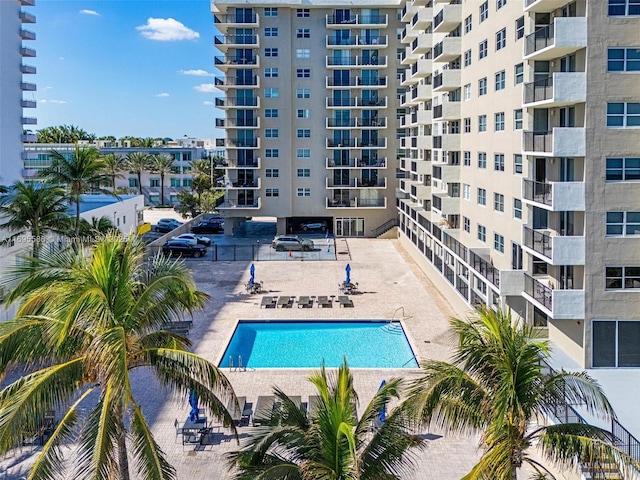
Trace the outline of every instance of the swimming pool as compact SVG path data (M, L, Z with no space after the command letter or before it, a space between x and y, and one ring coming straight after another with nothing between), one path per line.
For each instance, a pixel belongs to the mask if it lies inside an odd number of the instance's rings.
M219 367L229 367L231 359L234 366L238 366L240 356L244 367L251 368L319 368L324 360L326 367L339 367L346 355L349 367L364 368L416 368L418 364L400 322L375 321L246 321L240 320L220 362Z

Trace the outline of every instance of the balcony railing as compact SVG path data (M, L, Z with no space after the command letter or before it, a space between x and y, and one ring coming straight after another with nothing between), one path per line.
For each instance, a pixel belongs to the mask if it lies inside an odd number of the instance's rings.
M257 97L250 98L242 97L226 97L224 98L216 98L215 103L217 107L256 107L259 105Z
M387 46L387 35L373 36L350 36L348 37L332 36L327 35L326 38L326 46Z
M22 11L20 11L19 16L20 19L22 23L36 23L36 16L28 12Z
M258 144L258 139L246 139L232 138L228 138L225 142L225 146L228 147L252 148L257 148Z
M214 38L215 45L258 45L258 35L216 35Z
M552 311L553 290L533 277L525 273L524 276L524 285L525 293L550 311Z
M240 77L215 77L214 82L216 86L224 86L228 87L241 86L259 86L258 76L254 76L250 77L238 76Z
M326 25L337 25L341 26L356 25L387 25L388 21L388 16L386 15L374 14L376 15L351 15L347 16L341 15L326 15Z
M546 233L532 229L532 228L525 226L524 229L524 245L529 248L541 254L550 259L552 258L552 240L550 235Z
M352 127L356 127L356 118L341 118L335 119L331 118L327 118L327 128L336 128L345 127L343 128Z
M552 184L543 182L538 182L526 179L523 181L524 185L524 190L523 194L525 199L546 205L552 206L553 202L552 189Z
M257 14L253 13L247 13L243 12L240 14L214 15L214 24L225 24L229 23L236 24L255 24L258 22L258 18Z
M248 66L257 65L258 61L257 56L249 57L239 57L219 56L215 56L214 61L215 65L237 65L241 66L246 65Z
M470 266L477 272L482 276L489 281L495 286L499 288L500 284L500 273L498 269L494 268L491 264L475 253L471 251L470 254Z
M524 151L531 152L552 152L553 148L553 131L547 131L537 132L533 131L524 131Z
M553 98L553 75L547 78L528 83L525 84L524 93L524 102L525 104L548 100Z
M36 57L36 50L31 48L25 47L21 47L20 50L20 52L23 57Z
M539 50L546 48L554 43L554 24L548 25L538 29L532 33L526 36L525 49L525 55L529 55Z
M436 28L443 22L444 18L444 10L442 10L434 17L433 22L433 26L434 30Z

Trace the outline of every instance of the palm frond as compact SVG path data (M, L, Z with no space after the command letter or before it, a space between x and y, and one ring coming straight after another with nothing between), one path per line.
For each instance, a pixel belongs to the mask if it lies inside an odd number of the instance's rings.
M362 438L368 432L374 429L379 422L379 416L380 412L386 409L391 399L395 398L399 400L401 390L404 384L404 380L399 378L392 378L385 383L376 393L363 412L356 426L355 434L357 438Z

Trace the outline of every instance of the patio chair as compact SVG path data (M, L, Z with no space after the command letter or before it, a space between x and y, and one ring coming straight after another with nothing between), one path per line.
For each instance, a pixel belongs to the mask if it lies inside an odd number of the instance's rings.
M259 396L257 400L256 407L253 418L253 426L263 425L271 420L273 409L275 405L275 396Z
M291 308L293 301L291 297L287 296L280 296L277 301L277 306L281 308Z
M298 308L302 307L303 308L311 308L312 306L312 301L309 296L300 296L297 303L298 303Z
M328 296L318 296L318 298L317 302L320 307L325 308L332 308L332 301L329 300Z
M264 297L263 297L261 302L260 307L269 308L274 308L276 305L275 300L273 296L266 296Z
M175 442L177 442L177 439L180 434L181 436L183 432L182 427L178 426L180 425L178 420L177 417L174 421L175 435Z
M338 301L341 307L345 308L349 308L354 307L353 301L347 296L338 296Z

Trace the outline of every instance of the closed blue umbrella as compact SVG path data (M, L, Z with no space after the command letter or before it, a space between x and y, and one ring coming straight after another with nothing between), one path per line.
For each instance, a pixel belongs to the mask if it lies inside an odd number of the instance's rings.
M249 282L250 284L254 284L255 282L255 268L254 264L251 264L250 269L250 278Z
M192 422L196 422L199 418L198 397L195 390L191 389L189 395L189 403L191 407L191 412L190 410L189 418Z
M351 283L350 280L350 275L351 269L350 264L347 264L345 269L346 273L346 278L345 283L347 284Z
M384 423L386 419L386 402L379 411L378 414L378 419L380 423ZM386 384L386 380L382 380L378 390L381 390Z

